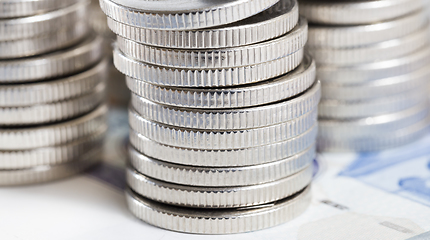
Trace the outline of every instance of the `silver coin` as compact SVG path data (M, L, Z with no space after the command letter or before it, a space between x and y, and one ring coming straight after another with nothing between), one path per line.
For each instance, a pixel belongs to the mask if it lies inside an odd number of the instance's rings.
M220 109L239 108L262 105L279 101L296 96L310 88L315 82L315 76L316 68L315 63L309 55L305 55L302 64L294 70L287 74L267 81L256 83L251 85L226 88L192 88L170 87L163 87L128 77L126 79L127 85L130 90L136 94L154 102L171 106L191 108L208 109Z
M384 149L391 148L411 143L426 135L430 127L430 118L426 117L425 119L416 124L387 133L376 136L353 138L345 139L347 138L337 138L329 137L331 138L318 137L317 144L319 151L337 151L335 152L344 151L364 152L373 151L379 151Z
M418 31L411 33L404 37L394 39L374 44L343 48L321 47L308 47L307 49L318 63L341 66L366 63L370 62L388 60L406 55L415 52L429 44L430 30L429 31L430 26L428 22L424 28L418 30Z
M394 1L390 0L377 0L355 1L334 1L324 2L316 0L300 0L300 14L306 17L310 22L317 23L339 25L349 25L368 24L377 22L381 22L397 18L423 8L425 4L423 0L398 0Z
M292 31L277 38L250 45L229 48L213 49L179 49L155 47L146 45L118 36L116 44L121 51L125 55L133 59L154 65L175 68L198 69L217 69L239 67L259 64L285 57L296 52L305 46L307 39L307 21L302 17L298 25Z
M430 64L430 48L428 46L406 56L393 59L356 65L344 66L339 66L319 64L317 70L317 76L323 83L344 84L369 83L373 81L411 73Z
M0 59L14 58L27 57L46 53L68 47L77 43L81 40L88 34L89 30L88 25L84 22L77 22L74 26L65 28L52 33L31 38L22 39L7 41L0 41Z
M133 78L145 81L154 84L162 86L201 87L213 87L232 86L255 83L285 74L293 70L302 62L304 51L300 50L295 53L279 59L272 61L250 66L238 67L234 68L201 70L193 69L166 68L148 64L128 58L117 49L114 49L114 63L117 69L124 74Z
M2 0L2 5L0 9L0 18L12 18L23 17L40 14L52 11L70 6L76 3L85 1L87 0L60 0L62 1L54 0L36 0L38 1L30 0Z
M10 186L21 185L38 184L42 183L61 179L73 176L89 168L99 162L101 158L101 151L97 149L93 151L82 156L76 160L65 163L54 165L50 165L38 166L30 168L18 169L4 170L0 170L0 186Z
M152 225L166 229L181 232L201 234L229 234L254 231L275 226L289 221L295 218L305 211L310 204L311 200L311 191L309 186L307 188L293 196L274 203L255 207L232 209L197 209L181 208L159 203L139 196L130 190L126 190L126 197L129 209L138 218Z
M278 37L292 30L296 25L299 19L298 8L298 4L296 0L281 0L268 9L254 16L229 25L206 29L194 30L182 30L152 29L136 27L121 23L108 17L107 23L109 27L115 34L140 43L147 45L170 48L193 49L202 49L225 48L243 46L261 42Z
M227 150L253 147L267 145L285 141L291 138L297 137L313 127L317 121L317 109L314 110L296 119L275 125L259 128L239 130L209 130L187 129L173 127L150 121L143 118L133 110L129 108L129 122L130 128L150 139L159 143L177 147L196 149Z
M58 10L38 15L20 18L12 18L0 19L0 41L14 40L18 39L29 38L46 34L57 31L66 26L72 26L75 22L82 21L88 13L89 1L81 1L75 4Z
M408 35L424 27L428 20L426 11L420 9L420 11L412 13L406 16L384 22L377 22L372 24L364 25L341 26L315 25L309 25L309 37L308 46L317 47L331 47L335 48L346 47L352 47L378 43L384 41L386 41Z
M135 192L145 197L156 201L174 205L191 207L196 208L231 208L251 206L256 206L277 201L293 195L308 186L312 179L312 166L308 166L303 170L295 174L282 179L267 183L249 186L227 187L197 187L168 183L156 180L143 175L131 168L127 168L126 177L128 185Z
M83 72L68 77L47 81L33 83L0 85L0 107L16 107L50 103L78 97L78 96L87 94L94 90L95 87L101 83L106 81L107 70L109 61L105 60L99 63L95 66Z
M320 118L339 118L343 119L360 118L371 117L383 114L392 113L406 109L427 101L428 94L427 89L415 89L408 92L402 92L402 93L390 96L383 96L377 99L350 101L326 100L321 101L318 108L318 113Z
M162 161L148 157L140 153L132 147L129 148L130 163L134 169L146 176L163 181L183 185L206 187L246 186L260 184L275 181L281 179L299 172L311 164L315 157L315 145L304 151L291 157L277 161L264 164L249 166L225 167L202 167L183 165L172 163Z
M91 34L82 42L79 45L40 56L30 57L30 58L6 60L0 61L0 83L17 83L51 79L57 77L64 77L82 71L91 67L101 60L103 52L102 46L103 40L101 37L96 37L95 34Z
M402 111L371 117L356 119L345 120L329 119L320 119L319 124L319 137L336 138L342 138L347 139L364 137L363 138L377 137L381 134L385 134L410 126L419 122L429 115L429 105L427 101L425 102Z
M130 132L130 143L139 151L150 157L164 161L178 164L196 166L217 167L248 166L262 164L284 159L296 155L310 147L315 143L318 128L316 124L310 129L297 137L273 144L256 147L225 150L208 150L184 148L180 148L162 144L155 142L132 130Z
M39 104L20 107L0 107L0 126L15 126L31 125L51 123L60 121L64 121L85 114L94 109L102 103L105 97L105 83L100 83L93 91L87 94L58 102L43 104Z
M23 128L0 128L0 150L25 150L42 147L46 147L59 145L69 143L86 136L90 136L95 133L106 127L106 121L107 107L103 105L86 115L67 121L54 124Z
M387 96L391 96L416 89L426 88L428 84L428 79L430 79L430 69L426 66L413 72L402 75L392 77L373 81L369 83L359 84L322 84L322 99L330 99L348 101L354 101L375 99Z
M177 108L155 103L148 100L135 94L131 95L131 105L136 111L140 115L144 118L153 121L172 126L187 128L215 130L228 129L240 129L257 128L282 123L297 118L316 108L321 96L320 87L320 82L316 82L313 86L302 94L293 98L278 102L262 106L248 108L232 109L199 109Z
M244 19L263 11L278 2L278 0L254 0L250 1L232 0L219 0L215 1L193 0L142 1L138 0L100 0L100 5L105 14L109 17L123 23L134 26L146 28L167 29L193 29L206 28L223 25Z
M103 146L103 141L107 130L107 126L89 137L84 137L70 143L51 147L37 148L28 150L10 151L0 151L0 169L6 170L7 169L22 169L31 168L39 166L52 165L56 165L73 161L82 157L84 154L89 152L94 149L101 149Z

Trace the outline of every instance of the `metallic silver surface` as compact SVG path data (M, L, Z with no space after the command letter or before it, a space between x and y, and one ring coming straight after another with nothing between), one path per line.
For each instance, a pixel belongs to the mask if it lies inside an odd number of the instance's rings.
M36 1L32 0L2 0L1 3L2 5L0 9L0 18L9 18L24 17L44 13L66 7L70 6L76 3L85 1L87 0L60 0L62 1L54 0L38 0Z
M0 126L4 127L7 126L14 126L33 125L50 123L67 120L85 114L94 109L101 104L105 98L105 93L106 83L100 83L92 92L73 98L57 102L42 104L38 104L19 107L0 107Z
M70 177L87 169L99 162L101 158L101 152L97 149L93 151L88 153L87 153L72 161L55 165L47 165L37 166L29 168L17 169L4 170L0 170L0 186L11 186L22 185L37 184L61 179L65 178Z
M293 195L306 187L311 182L313 169L311 165L303 170L293 175L272 182L249 186L227 187L197 187L168 183L156 180L143 175L131 168L127 168L126 176L129 187L139 194L153 200L164 203L182 206L204 208L231 208L253 206L274 202Z
M215 150L195 149L175 147L158 143L147 138L133 130L130 130L130 143L139 151L150 157L164 161L183 165L202 166L212 167L243 166L247 166L263 164L287 158L297 154L312 146L315 142L318 129L317 124L307 131L296 137L273 144L255 147L224 150Z
M383 96L376 99L352 101L326 100L321 101L318 107L319 108L318 113L320 118L337 118L346 119L371 117L383 114L391 113L404 110L410 108L427 101L428 95L427 88L415 89L408 92L404 92L390 96Z
M109 27L115 34L142 44L154 46L170 48L193 49L202 49L225 48L243 46L261 42L278 37L292 30L296 25L298 21L298 4L296 0L281 0L268 9L258 14L235 23L214 28L208 28L197 30L152 29L136 27L121 23L108 17L107 22Z
M131 105L136 112L141 116L146 119L164 124L183 128L206 129L210 130L233 129L239 130L240 129L257 128L282 123L297 118L317 108L321 96L320 85L317 81L313 86L302 94L293 98L266 105L248 108L230 109L193 109L172 107L152 102L135 94L131 95Z
M296 119L278 124L264 127L240 130L203 130L179 128L165 125L147 120L143 118L133 110L129 109L129 120L130 128L136 131L146 137L156 142L172 146L179 147L197 149L211 149L224 150L231 149L246 148L266 145L284 141L288 139L296 137L302 134L314 126L317 121L317 109L314 110Z
M141 80L150 83L162 86L193 87L212 87L233 86L254 83L265 80L285 74L296 68L302 62L304 51L300 50L295 53L279 59L272 61L250 66L232 68L203 70L191 69L166 68L148 64L128 58L117 49L114 49L114 63L118 70L127 76Z
M314 58L316 62L328 65L345 66L349 65L367 63L377 61L389 60L395 58L401 57L421 49L429 44L430 40L430 25L428 22L424 27L415 32L413 32L405 36L398 38L373 44L354 47L333 48L331 47L308 47L307 49Z
M0 169L4 170L9 169L22 169L48 165L55 165L70 162L80 158L86 153L94 149L102 149L103 145L103 141L107 130L107 125L105 128L94 134L63 145L58 145L50 147L38 148L28 150L6 151L0 151Z
M362 83L368 83L385 78L388 78L411 73L424 67L430 65L430 47L428 46L408 55L393 59L362 64L346 66L339 66L319 64L317 70L317 75L320 80L325 83L343 84Z
M317 144L319 151L338 151L336 152L347 151L360 152L375 151L383 149L396 147L407 144L411 143L422 137L427 134L430 127L430 118L426 117L425 119L413 125L390 132L382 134L378 134L378 136L374 136L355 138L339 138L329 137L331 138L318 137Z
M426 88L428 84L428 80L430 79L430 69L426 66L413 72L402 75L381 79L362 84L346 84L348 83L340 84L322 84L322 98L329 99L349 101L355 101L377 99L386 96L390 96L419 89Z
M77 97L88 93L94 90L95 87L106 80L108 61L105 59L92 68L77 74L67 77L49 81L44 81L33 83L18 84L0 85L0 107L10 107L27 106L31 105L51 103Z
M103 105L88 114L72 120L54 124L23 128L0 128L0 150L24 150L42 147L46 147L69 143L86 136L90 136L99 131L106 128L106 121L107 107Z
M136 94L154 102L171 106L190 108L208 109L239 108L262 105L294 97L305 91L313 85L315 81L315 63L309 55L306 54L301 65L291 72L285 75L265 81L245 86L240 86L228 88L195 88L165 87L159 86L128 77L126 79L127 85L130 90Z
M318 0L300 0L300 14L304 16L312 22L317 23L339 25L351 25L366 24L394 19L423 8L425 5L423 0L377 0L355 1L333 1L325 2Z
M13 59L0 61L0 83L18 83L62 77L82 71L91 67L98 63L101 60L103 51L102 45L103 39L92 34L77 46L61 50L44 55L21 59Z
M337 119L320 119L319 124L319 136L325 138L342 138L346 139L359 138L372 138L370 137L378 138L379 135L393 132L400 129L416 124L426 118L429 114L429 103L425 102L401 111L388 114L356 119L349 119L348 121L344 121Z
M179 208L155 202L141 197L129 190L126 191L126 198L130 210L135 216L148 223L155 226L170 230L189 233L204 234L229 234L254 231L275 226L291 220L303 213L311 203L311 190L308 186L306 189L291 197L269 204L258 207L219 210Z
M0 41L0 59L16 58L25 57L42 54L68 47L77 43L85 37L89 33L89 28L85 22L81 21L72 26L60 29L58 31L51 33L30 38L21 39L15 40L4 41Z
M140 153L132 147L129 148L130 163L134 169L144 175L161 181L183 185L206 187L217 187L246 186L260 184L275 181L287 177L300 171L309 166L313 161L315 157L315 145L304 151L291 157L277 161L259 165L230 167L201 167L175 164L162 161L148 157Z
M384 41L386 41L408 35L424 27L428 21L427 17L427 13L424 9L410 14L409 15L387 21L364 25L359 25L343 26L337 25L333 26L325 25L309 25L309 38L308 45L312 47L332 47L336 48L345 47L352 47L378 43Z
M247 18L265 10L278 2L278 0L219 0L215 1L199 0L176 0L154 1L124 0L100 0L100 5L105 14L109 17L115 20L129 25L146 28L165 29L192 29L207 28L226 24L238 21Z
M303 48L307 41L308 25L306 20L302 18L297 25L292 31L277 38L254 44L244 46L216 49L179 49L155 47L146 45L118 36L117 38L116 45L120 50L125 55L133 59L154 65L175 68L198 69L218 69L239 67L258 64L286 57L298 51Z
M82 1L70 6L50 12L38 15L20 18L12 18L0 19L0 41L14 40L33 37L42 35L57 31L66 26L71 27L75 22L82 21L88 13L89 3L88 1Z

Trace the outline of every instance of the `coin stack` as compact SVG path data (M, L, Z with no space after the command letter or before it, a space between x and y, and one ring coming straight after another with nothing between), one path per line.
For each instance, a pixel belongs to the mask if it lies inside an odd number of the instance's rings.
M91 0L90 13L88 18L90 26L92 27L94 31L104 39L104 51L105 58L107 58L109 63L108 67L107 88L107 97L109 105L115 107L122 107L122 108L127 106L130 98L130 93L128 89L125 84L125 76L121 73L113 66L112 45L115 40L116 35L110 30L107 24L105 14L100 10L99 0Z
M126 75L126 83L132 94L129 111L130 137L130 165L127 170L127 181L130 188L126 194L130 210L139 218L153 225L175 231L205 234L220 234L244 232L262 229L283 223L302 213L310 203L310 188L317 130L317 106L320 96L320 83L315 80L316 68L314 61L303 49L307 39L307 21L298 15L298 4L296 0L280 0L177 1L100 0L101 7L108 17L108 26L118 35L114 55L114 62L117 68Z
M33 184L71 176L93 165L98 159L106 127L105 121L106 107L102 105L104 94L107 62L102 61L101 39L90 32L85 20L90 2L82 0L41 0L37 1L17 0L3 0L0 5L0 185Z
M322 100L319 106L319 127L318 148L322 151L373 151L393 147L412 142L425 134L430 121L427 97L428 81L430 77L430 68L429 23L423 0L322 1L318 0L300 0L300 13L308 18L310 23L308 49L317 63L317 77L322 81Z

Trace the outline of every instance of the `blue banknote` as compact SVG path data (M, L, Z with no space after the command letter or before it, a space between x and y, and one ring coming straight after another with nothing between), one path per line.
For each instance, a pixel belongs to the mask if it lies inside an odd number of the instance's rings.
M340 173L339 175L354 178L372 186L426 205L430 207L430 134L421 140L397 149L380 152L363 154L359 154L355 161Z

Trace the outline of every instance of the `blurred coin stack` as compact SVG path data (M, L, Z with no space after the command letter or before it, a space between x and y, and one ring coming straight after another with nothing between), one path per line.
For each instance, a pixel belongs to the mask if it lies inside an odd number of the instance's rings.
M108 102L111 106L115 106L126 107L129 101L130 97L130 93L125 83L125 76L121 73L113 66L112 45L115 40L116 35L110 30L107 24L105 15L100 8L99 0L91 0L90 11L89 18L88 16L89 23L93 30L104 39L104 52L105 56L108 60L109 65L108 66L107 90L107 96Z
M105 121L106 107L102 105L104 97L105 79L107 63L102 60L101 39L90 32L87 24L84 20L88 12L89 2L82 0L41 0L37 1L17 0L5 0L0 2L0 185L14 185L38 183L71 176L93 165L98 159L106 127Z
M317 130L317 106L320 96L320 85L315 79L316 68L313 60L303 51L307 38L307 21L298 15L298 3L294 0L278 0L180 1L148 1L100 0L101 7L108 17L108 25L118 35L114 55L114 62L117 68L126 75L126 83L132 94L129 111L130 137L130 165L127 170L127 181L130 188L127 192L129 208L138 218L159 227L182 232L209 234L221 234L251 231L278 225L291 219L302 213L310 203L310 188Z
M322 151L373 151L397 146L411 142L424 135L429 125L429 107L427 99L430 73L429 23L425 7L425 0L404 0L334 1L300 0L300 13L308 18L310 23L308 49L317 63L317 76L322 82L322 98L319 108L319 127L318 148Z

